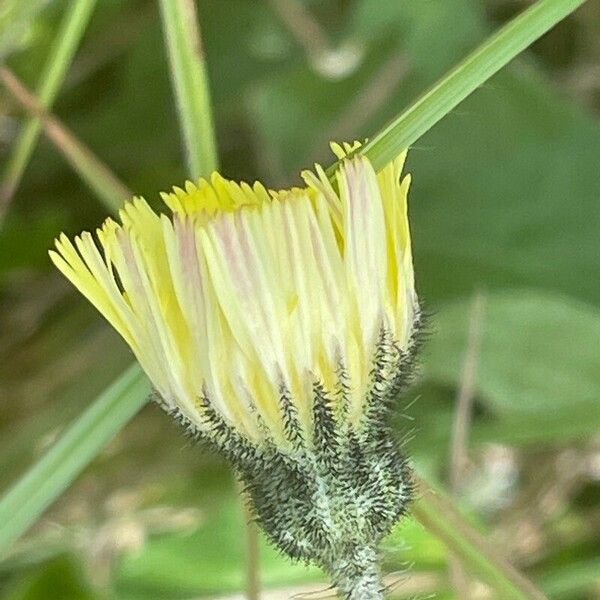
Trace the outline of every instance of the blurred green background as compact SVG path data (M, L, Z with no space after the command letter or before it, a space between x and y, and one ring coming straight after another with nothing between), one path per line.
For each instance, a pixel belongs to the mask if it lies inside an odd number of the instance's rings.
M420 379L406 397L407 408L398 425L408 434L407 450L420 470L442 484L449 482L451 431L472 322L480 332L474 402L468 434L468 458L455 488L461 504L487 526L496 549L528 574L551 599L586 600L600 599L600 3L591 0L455 110L416 144L407 161L414 180L410 206L418 290L430 317L432 335L425 348ZM331 163L328 140L361 139L373 134L499 25L529 4L524 0L269 0L199 0L198 8L211 85L222 171L234 179L260 179L275 187L297 183L299 169L315 162ZM232 476L225 464L196 450L156 406L148 406L129 424L0 564L0 600L242 598L244 579L244 521ZM125 345L52 268L46 254L56 233L94 228L108 212L43 135L0 227L0 490L5 491L131 359ZM151 0L99 0L52 111L135 192L154 202L159 192L185 180L185 166L157 3ZM385 563L397 598L456 598L446 549L412 518L404 520L385 543ZM0 58L33 90L69 1L31 1L18 29L0 2ZM320 571L291 563L261 542L260 573L266 599L326 588ZM3 87L0 91L0 152L5 163L26 114ZM472 598L495 598L486 586L470 578L465 587Z

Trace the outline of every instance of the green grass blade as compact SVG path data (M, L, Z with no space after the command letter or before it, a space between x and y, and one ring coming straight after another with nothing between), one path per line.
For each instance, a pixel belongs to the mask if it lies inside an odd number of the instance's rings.
M195 179L209 174L217 168L218 162L208 84L208 80L203 56L194 0L159 0L166 43L169 57L171 73L185 145L189 175Z
M111 212L117 212L125 200L131 197L132 193L128 189L94 153L86 146L61 122L55 117L46 111L18 79L6 68L0 66L0 79L12 96L32 115L41 123L46 134L55 145L63 154L74 170L106 206Z
M51 107L63 81L89 21L96 0L73 0L63 18L35 92L39 103L46 109ZM0 208L8 204L18 187L23 174L32 154L41 129L41 124L39 118L31 117L24 126L17 140L4 172L0 194Z
M460 560L464 567L490 585L503 600L546 600L546 596L508 562L505 558L498 554L496 550L482 534L466 520L452 500L439 491L434 491L428 483L422 480L418 482L419 497L412 506L411 513Z
M105 445L142 407L150 391L149 384L137 365L131 367L87 408L60 439L0 501L0 555L4 553L16 539L34 523L48 506L61 494L100 451Z
M415 142L432 127L474 91L536 40L584 3L586 0L540 0L500 29L448 73L404 112L394 120L365 145L362 151L368 156L378 171L392 160L403 150ZM327 173L332 174L335 169L335 164Z

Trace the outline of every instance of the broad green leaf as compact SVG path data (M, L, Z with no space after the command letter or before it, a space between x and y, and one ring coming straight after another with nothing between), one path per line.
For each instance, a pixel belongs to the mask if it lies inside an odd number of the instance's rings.
M591 408L597 400L600 387L600 367L597 349L600 338L600 310L565 297L529 290L514 290L489 294L486 303L481 350L478 362L477 389L481 399L501 415L521 414L526 418L556 412L567 414L569 410L577 411L578 405ZM467 337L469 301L455 301L442 309L431 319L436 333L427 344L424 361L424 377L443 384L456 385L460 378ZM600 415L597 409L589 417L598 419Z
M531 68L524 65L497 77L424 137L411 154L408 168L414 175L411 208L415 263L420 293L433 309L441 299L470 293L477 287L493 289L528 285L553 290L594 303L600 302L600 279L596 277L598 248L597 233L600 226L600 179L593 157L600 153L600 127L575 106L569 105Z
M600 414L598 370L595 348L600 324L600 316L595 308L563 296L533 290L487 293L482 345L477 370L476 400L480 409L473 415L469 440L474 449L486 443L498 443L534 449L536 445L564 445L593 436L600 426ZM412 420L398 419L399 430L415 429L414 439L408 444L409 453L430 471L436 472L447 462L456 398L466 346L470 298L446 304L430 318L430 327L433 332L426 344L423 356L423 382L409 391L405 402L412 405L407 411Z
M53 560L37 572L24 574L17 582L9 586L9 591L1 596L2 600L101 600L102 596L93 590L82 569L74 560L65 556Z
M169 598L196 597L209 598L244 588L244 555L243 518L239 499L231 481L224 485L222 472L205 469L188 488L186 499L191 499L202 510L199 529L184 535L165 535L152 537L141 551L128 553L121 559L116 580L116 586L120 596L133 599L161 600ZM273 548L261 535L260 553L261 577L264 588L291 586L325 579L317 568L292 563ZM203 564L200 570L199 561Z
M486 444L504 444L535 452L536 447L541 445L546 447L565 446L593 436L600 426L600 409L595 398L585 402L574 402L572 406L554 406L551 411L543 407L539 411L498 413L487 410L487 398L477 395L477 401L480 408L472 418L468 444L476 451ZM436 473L447 464L455 409L457 383L446 385L437 385L429 379L415 387L407 393L406 403L411 405L407 412L411 419L397 418L397 426L400 432L413 431L410 441L406 446L409 453L427 473Z

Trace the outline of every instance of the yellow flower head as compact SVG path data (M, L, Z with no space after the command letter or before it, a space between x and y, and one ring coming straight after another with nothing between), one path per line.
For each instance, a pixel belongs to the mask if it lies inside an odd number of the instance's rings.
M410 378L420 315L414 285L407 207L409 176L401 178L404 154L377 173L356 145L332 146L340 160L333 186L321 167L302 174L306 187L277 192L229 181L215 173L209 179L162 196L173 215L157 215L141 197L125 205L120 214L121 225L110 219L97 231L97 242L88 231L70 241L63 233L50 255L55 264L126 340L156 389L160 403L196 436L208 441L230 460L245 483L258 518L270 539L285 553L297 559L313 561L328 571L346 598L381 597L364 592L380 588L376 545L404 512L412 494L411 475L390 423L394 399Z
M121 225L109 218L97 232L97 243L88 231L71 241L63 234L56 242L56 251L49 252L54 263L126 340L168 409L178 413L201 433L207 426L207 407L250 442L257 444L267 435L285 446L285 417L281 397L289 399L305 436L311 436L314 385L320 385L333 404L345 396L344 420L358 425L371 386L376 349L384 331L400 352L407 352L419 310L414 285L407 208L409 176L401 178L404 154L376 174L365 156L344 157L358 147L332 145L341 161L334 188L321 168L302 174L307 187L275 192L266 190L262 184L237 184L214 173L211 178L161 196L173 214L156 214L142 197L127 203L120 213ZM339 394L342 381L345 393Z

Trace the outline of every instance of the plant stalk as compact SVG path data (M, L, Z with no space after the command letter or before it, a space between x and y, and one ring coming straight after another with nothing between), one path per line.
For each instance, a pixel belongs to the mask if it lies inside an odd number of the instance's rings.
M18 103L40 123L46 135L62 153L73 169L88 185L104 203L108 209L115 213L120 209L124 201L134 195L128 189L96 155L82 142L58 119L46 110L13 73L5 67L0 67L0 80ZM2 210L0 205L0 221Z
M405 111L392 121L364 146L361 150L370 160L376 170L380 170L403 150L409 147L446 115L485 82L535 41L583 4L586 0L539 0L506 24L491 36L444 76ZM328 175L333 175L339 165L333 164L327 171Z
M384 600L384 587L378 565L378 554L375 547L354 547L348 552L348 556L336 561L329 570L333 581L344 600Z
M66 12L50 51L36 90L36 95L41 107L48 110L52 106L89 22L93 10L96 4L96 0L77 0L72 2ZM17 140L4 172L2 184L0 191L0 218L10 202L19 185L24 172L35 147L42 125L40 118L33 114L25 123Z
M205 177L218 168L218 160L208 80L194 0L159 0L170 65L170 70L179 114L179 118L185 144L187 164L190 177L196 180L201 177Z

